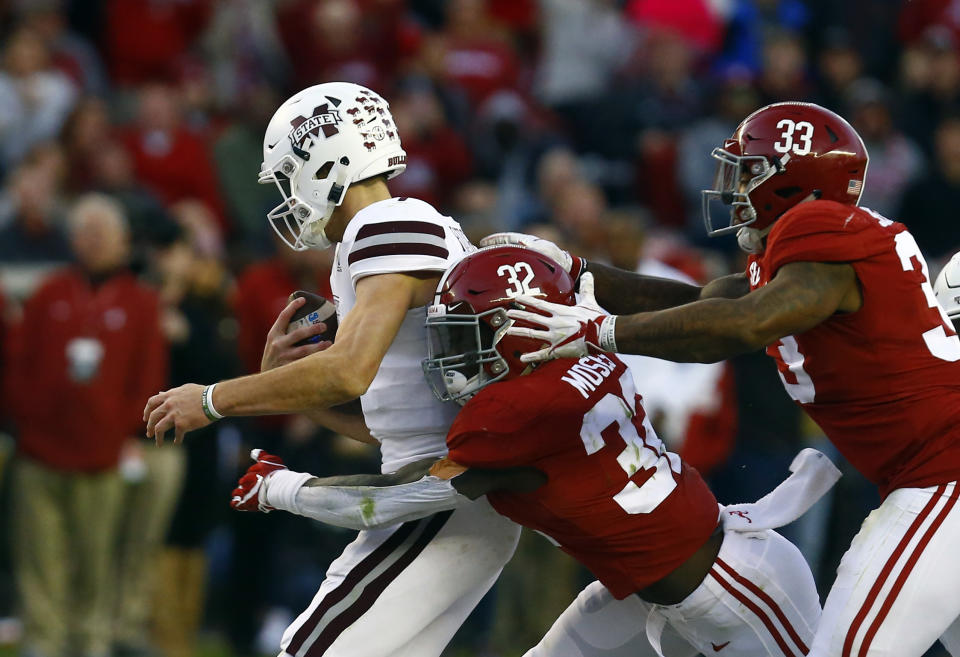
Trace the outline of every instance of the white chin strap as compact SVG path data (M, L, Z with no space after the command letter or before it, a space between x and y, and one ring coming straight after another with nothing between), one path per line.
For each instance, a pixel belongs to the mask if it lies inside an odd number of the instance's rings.
M303 226L299 237L299 241L306 246L315 249L322 250L326 249L332 245L332 241L326 236L325 229L326 221L314 221Z
M772 227L772 225L764 229L760 230L749 227L740 228L737 233L737 241L740 248L745 252L752 254L759 254L763 252L765 247L765 239L767 235Z

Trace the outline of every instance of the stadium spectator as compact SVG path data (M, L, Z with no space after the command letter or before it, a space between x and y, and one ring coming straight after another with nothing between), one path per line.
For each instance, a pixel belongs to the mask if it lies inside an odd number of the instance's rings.
M761 94L761 104L794 100L800 101L811 100L813 91L807 72L807 65L803 43L799 35L790 32L782 31L769 33L764 40L762 66L758 84Z
M151 0L106 0L106 20L103 46L107 52L113 83L122 86L133 86L154 80L175 78L187 52L206 26L213 3L209 0L181 0L177 2L155 2Z
M177 90L173 86L155 83L146 85L139 90L137 121L123 133L123 140L132 157L137 177L167 204L187 198L195 198L205 203L213 211L222 230L226 233L230 233L230 225L225 214L206 136L192 131L183 125L183 106Z
M24 24L35 30L49 49L53 66L68 76L79 89L88 94L105 94L108 90L108 81L99 54L91 43L71 29L64 11L65 0L32 0L28 2L21 2Z
M863 60L859 50L855 47L849 34L844 29L835 27L825 31L823 45L817 56L817 68L819 88L818 93L818 103L842 114L846 111L846 94L851 84L861 76L863 71Z
M404 175L391 180L391 191L394 195L415 197L442 208L455 186L465 181L471 173L473 167L472 156L464 140L449 123L439 99L432 89L417 86L396 97L390 108L398 131L403 135L403 143L407 156L407 167Z
M0 165L7 167L14 165L36 144L56 137L75 102L77 91L72 81L51 64L51 55L39 32L22 24L7 39L2 52L2 69L0 75Z
M72 258L62 227L62 218L60 212L60 189L62 176L63 156L59 148L54 145L47 145L34 150L28 159L10 176L7 194L7 225L0 230L0 261L7 265L33 265L43 263L62 263Z
M161 283L165 332L170 343L170 383L175 386L199 376L214 377L232 376L236 373L236 326L227 301L231 281L219 255L221 249L208 238L217 229L201 204L193 204L174 212L196 226L183 232L181 238L157 253L156 267ZM184 450L148 450L152 452L180 451L186 458L182 496L172 501L176 506L164 546L154 562L156 586L151 608L156 648L166 657L189 657L195 653L197 636L203 616L208 566L204 547L222 508L221 492L216 478L210 475L217 471L219 452L216 427L205 431L184 445Z
M936 131L935 138L937 158L929 173L916 181L905 191L901 207L895 218L907 225L927 259L936 259L947 256L960 248L960 232L955 212L960 205L960 116L954 116L941 122Z
M71 163L66 172L66 189L69 193L78 194L91 191L94 186L95 171L94 162L99 151L112 139L113 131L108 104L103 98L92 96L81 98L66 121L60 134L60 141L64 150L64 156Z
M243 96L243 103L234 115L233 120L220 134L213 145L213 155L217 175L229 215L233 220L237 243L261 259L272 254L272 232L265 218L266 213L276 205L276 188L272 185L257 185L251 173L259 170L263 155L263 127L268 121L278 101L277 96L268 86L262 84L248 90Z
M139 406L146 389L164 385L166 378L166 344L160 329L157 293L137 282L126 268L128 232L120 206L105 196L93 195L80 198L70 214L70 237L77 264L52 275L25 304L19 343L8 368L13 416L18 429L18 460L14 474L13 527L15 566L24 624L24 653L55 657L71 655L100 656L111 654L111 609L116 589L116 528L124 491L118 469L122 447L130 437L143 431Z
M851 122L863 139L870 157L870 174L861 199L861 204L889 217L896 218L905 191L922 173L925 167L924 157L918 146L895 127L890 108L893 99L881 82L871 79L862 79L849 86L845 104L849 109Z

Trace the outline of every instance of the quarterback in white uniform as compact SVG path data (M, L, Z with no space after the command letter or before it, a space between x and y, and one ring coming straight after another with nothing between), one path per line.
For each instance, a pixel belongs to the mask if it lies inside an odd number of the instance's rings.
M407 161L386 101L363 86L338 82L313 86L291 97L277 110L266 131L260 183L277 184L284 199L267 217L281 238L293 249L324 248L338 242L331 282L340 325L333 345L291 362L292 344L316 329L308 326L284 335L287 320L302 302L296 300L282 312L267 341L262 373L205 386L190 383L152 396L144 411L148 435L160 440L172 430L178 443L184 434L225 416L304 412L329 424L344 426L329 407L360 397L367 428L381 446L383 472L392 472L408 462L446 454L445 436L458 407L437 401L422 376L420 362L426 355L425 314L443 270L473 248L456 222L420 200L391 197L385 181L403 171ZM520 526L496 514L483 498L419 520L361 532L332 565L314 600L284 633L280 654L292 657L429 657L439 655L471 610L492 585L515 548Z

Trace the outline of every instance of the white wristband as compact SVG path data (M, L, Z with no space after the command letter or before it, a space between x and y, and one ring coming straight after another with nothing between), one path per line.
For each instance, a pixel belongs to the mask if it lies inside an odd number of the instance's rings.
M260 503L281 510L296 513L296 495L299 490L313 475L306 473L295 472L288 470L277 470L265 478L260 494Z
M213 393L217 383L214 383L203 389L202 396L202 404L204 412L210 420L221 420L224 416L215 409L213 402Z
M615 314L604 318L601 323L599 331L599 347L607 352L617 352L617 347L615 339L615 329L617 317Z

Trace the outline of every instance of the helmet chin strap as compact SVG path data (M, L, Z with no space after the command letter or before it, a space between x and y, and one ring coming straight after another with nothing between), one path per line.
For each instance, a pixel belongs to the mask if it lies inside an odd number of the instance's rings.
M760 230L749 227L740 228L737 234L737 241L740 248L744 251L751 254L757 254L762 253L765 247L765 239L772 227L772 225Z
M325 250L331 246L332 242L325 233L325 229L336 207L341 204L345 196L348 185L347 181L348 173L349 159L345 157L333 165L330 174L335 179L327 198L327 209L322 218L304 225L301 230L300 241L308 247L320 250Z

